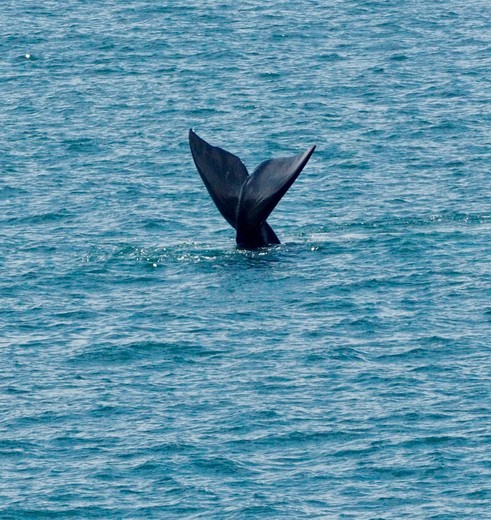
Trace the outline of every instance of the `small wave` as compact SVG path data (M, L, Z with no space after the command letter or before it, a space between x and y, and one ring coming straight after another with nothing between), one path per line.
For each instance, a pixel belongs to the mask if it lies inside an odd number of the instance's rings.
M9 219L8 221L9 223L26 225L35 225L56 222L65 221L73 218L73 214L65 209L56 212L50 211L51 212L42 213L26 216L17 216Z
M95 364L103 363L122 364L137 360L151 358L157 353L167 352L175 350L180 350L183 346L165 342L147 341L149 342L137 342L124 345L109 343L105 345L88 349L76 354L71 358L71 362L75 364Z

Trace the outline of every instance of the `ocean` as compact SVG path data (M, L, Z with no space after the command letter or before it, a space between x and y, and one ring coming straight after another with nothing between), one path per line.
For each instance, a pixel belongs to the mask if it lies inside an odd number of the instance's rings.
M205 519L483 519L491 516L491 11L486 0L391 0L209 1L113 0L107 2L4 0L0 14L0 519ZM301 175L268 219L283 244L251 251L236 248L234 231L217 211L194 166L187 139L189 127L209 142L240 156L251 172L264 159L299 154L314 144L318 147Z

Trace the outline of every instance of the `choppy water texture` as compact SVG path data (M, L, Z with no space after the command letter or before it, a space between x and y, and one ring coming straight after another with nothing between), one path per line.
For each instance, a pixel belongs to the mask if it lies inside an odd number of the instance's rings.
M41 2L12 0L1 2L0 87L0 270L0 518L210 518L483 519L491 512L490 412L491 264L491 12L488 1L247 1L169 2L136 0ZM190 126L206 139L239 155L250 168L269 157L296 154L317 143L314 157L269 220L284 244L252 253L236 250L233 231L219 215L195 170L186 141Z

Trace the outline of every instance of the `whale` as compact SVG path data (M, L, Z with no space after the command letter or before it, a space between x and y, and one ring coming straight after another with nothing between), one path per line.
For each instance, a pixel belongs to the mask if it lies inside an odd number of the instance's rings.
M266 220L279 202L295 181L309 160L315 149L315 144L303 153L294 156L269 159L260 164L250 175L242 161L235 155L219 147L210 145L190 128L189 133L189 146L197 170L212 199L223 217L236 231L236 243L240 249L253 249L280 244L280 240Z

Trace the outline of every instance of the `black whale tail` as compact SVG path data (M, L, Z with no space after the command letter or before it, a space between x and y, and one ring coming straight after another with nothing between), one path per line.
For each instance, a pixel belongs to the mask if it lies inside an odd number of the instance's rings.
M198 171L209 193L222 215L236 231L237 244L246 249L281 243L273 230L265 221L298 176L308 161L316 146L311 147L304 153L293 157L273 159L264 162L249 176L246 168L238 157L218 147L211 146L190 129L189 134L189 142L193 158Z

